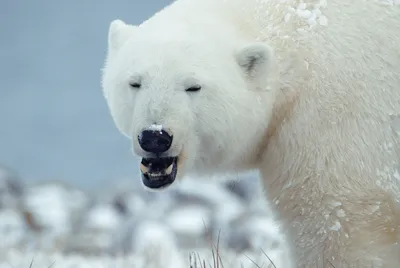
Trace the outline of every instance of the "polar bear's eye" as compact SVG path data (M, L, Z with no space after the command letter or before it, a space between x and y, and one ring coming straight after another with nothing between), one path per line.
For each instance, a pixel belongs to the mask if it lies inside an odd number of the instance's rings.
M201 88L201 86L197 85L196 86L192 86L186 89L185 91L190 92L195 92L200 90Z
M136 82L131 83L129 84L131 88L139 89L141 86L141 84Z

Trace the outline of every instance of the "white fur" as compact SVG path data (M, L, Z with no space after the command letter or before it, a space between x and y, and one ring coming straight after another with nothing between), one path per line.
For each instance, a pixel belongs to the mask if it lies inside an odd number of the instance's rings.
M173 133L174 139L170 154L180 156L178 174L228 172L257 168L261 171L267 195L276 207L292 240L296 264L310 266L329 261L337 267L346 267L345 262L356 267L398 267L400 251L398 247L400 223L399 203L400 195L399 163L400 155L399 133L394 130L394 123L400 116L400 11L398 6L381 5L372 0L295 0L178 0L137 27L118 21L111 23L109 35L109 51L103 75L103 89L112 115L119 129L132 140L135 153L141 156L146 155L138 146L136 137L141 130L153 124L163 125ZM184 92L191 85L202 85L200 92ZM140 82L143 86L137 90L129 87L130 82Z

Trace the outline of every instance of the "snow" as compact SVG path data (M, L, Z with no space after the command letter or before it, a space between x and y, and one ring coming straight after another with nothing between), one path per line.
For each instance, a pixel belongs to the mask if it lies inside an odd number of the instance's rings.
M394 175L393 173L394 178L395 178L400 181L400 175L398 170L395 170Z
M56 181L30 185L19 185L21 191L13 192L9 186L17 183L11 176L3 174L1 184L0 199L3 203L0 207L0 268L6 267L27 268L33 259L33 267L76 267L105 267L188 268L194 260L193 255L204 259L207 264L213 263L212 250L218 241L224 267L254 267L253 263L245 256L254 256L254 261L261 264L268 260L259 249L263 248L277 264L288 261L286 244L273 214L269 209L260 189L260 182L254 179L258 172L220 178L212 177L208 180L193 178L186 178L166 191L154 193L147 192L142 188L132 187L132 182L115 181L113 187L109 187L96 193L87 193ZM194 268L204 268L199 260Z
M155 252L144 252L140 254L135 254L115 257L103 256L90 256L84 257L76 254L64 255L57 253L33 252L22 252L15 250L11 250L2 257L3 262L0 262L0 268L29 268L32 261L32 268L45 268L49 267L60 268L156 268L203 268L203 259L208 267L213 267L214 260L210 249L201 249L189 252L181 252L176 256L169 256L165 254L159 255ZM256 268L255 263L264 268L274 267L264 254L257 254L250 252L246 254L237 254L221 250L220 257L223 263L223 267L236 268ZM275 259L275 253L267 253L270 259ZM279 268L279 263L274 261L274 264Z
M108 205L100 206L99 204L99 206L92 208L89 212L87 216L88 218L87 227L97 228L104 229L108 229L110 230L114 228L120 223L120 217L116 211L110 206L112 205Z
M172 226L173 231L179 233L189 235L189 234L198 235L196 236L202 235L205 231L206 226L210 223L210 212L208 209L201 206L186 206L182 207L179 207L170 213L168 217L164 221L170 226Z
M343 209L339 209L336 214L338 216L336 217L342 218L346 216L345 211Z
M0 210L0 240L1 238L0 248L7 248L19 242L23 239L25 230L24 221L21 215L17 211L10 209L6 209L4 210Z
M328 24L328 20L326 16L323 15L319 17L319 21L320 25L325 26Z
M163 128L163 126L158 124L152 124L149 128L149 130L157 131L161 131Z
M385 5L400 5L400 0L375 0L375 1Z
M330 227L330 230L335 231L339 231L341 229L341 225L339 221L336 221L333 226Z

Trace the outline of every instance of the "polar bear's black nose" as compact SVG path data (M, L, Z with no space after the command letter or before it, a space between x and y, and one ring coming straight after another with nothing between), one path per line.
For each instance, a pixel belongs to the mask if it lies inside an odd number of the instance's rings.
M141 132L141 133L138 137L138 141L140 146L144 151L157 154L158 153L162 153L168 150L170 147L172 143L173 136L169 135L166 131L162 130L145 130Z

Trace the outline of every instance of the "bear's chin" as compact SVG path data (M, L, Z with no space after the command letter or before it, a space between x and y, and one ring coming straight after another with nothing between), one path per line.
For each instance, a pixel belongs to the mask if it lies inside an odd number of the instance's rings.
M178 157L163 157L161 158L143 158L140 165L141 175L143 185L148 188L156 190L165 188L171 185L175 180L177 173L177 169Z

